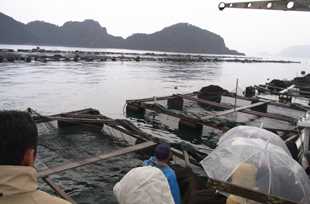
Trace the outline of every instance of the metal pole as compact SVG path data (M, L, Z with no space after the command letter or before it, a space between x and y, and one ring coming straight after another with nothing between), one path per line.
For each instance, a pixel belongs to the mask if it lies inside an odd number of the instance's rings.
M238 86L238 80L237 78L236 85L236 89L235 98L234 111L236 108L237 94Z

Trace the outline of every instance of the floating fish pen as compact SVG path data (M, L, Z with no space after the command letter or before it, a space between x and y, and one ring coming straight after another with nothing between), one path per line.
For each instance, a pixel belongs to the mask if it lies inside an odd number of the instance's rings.
M281 80L275 79L270 82L263 85L256 85L248 87L246 87L245 94L245 96L250 97L256 96L262 98L266 96L270 99L273 98L269 96L275 96L278 98L272 97L283 103L292 103L292 99L293 100L309 105L310 105L310 100L309 102L310 94L310 76L309 74L303 77L297 77L292 80ZM305 72L301 73L305 74Z
M42 178L58 196L72 203L77 203L58 185L54 181L51 176L65 172L74 169L93 164L100 163L100 161L109 160L124 155L142 150L152 150L159 143L166 142L163 140L152 136L142 131L129 121L125 120L115 120L100 114L96 109L86 109L64 113L48 116L42 116L35 111L29 108L28 111L33 117L39 129L41 128L39 124L45 124L53 133L54 140L50 140L46 147L58 154L69 156L74 159L62 161L57 161L56 165L48 166L42 161L45 157L53 157L50 153L46 154L39 147L35 166L38 172L38 178ZM227 182L209 178L207 182L194 173L193 166L200 166L199 161L207 156L207 155L197 151L188 144L184 143L171 143L173 154L183 159L186 167L174 169L175 171L182 195L182 202L200 203L206 200L218 203L226 203L226 197L217 193L215 189L225 192L245 197L265 204L271 200L279 202L292 204L295 203L282 198L266 194L232 184ZM107 136L111 137L115 141L128 141L120 148L99 154L91 153L91 149L85 153L85 148L82 152L67 136L56 137L63 131L71 130L75 126L93 128L102 133L102 137ZM39 146L44 146L42 139L49 139L47 135L40 135L39 140ZM77 148L77 152L69 152L69 145ZM55 150L52 146L56 143L63 148ZM98 167L103 174L107 173L99 165ZM61 185L65 185L67 179L62 179ZM50 123L57 123L58 127L57 129ZM90 142L86 137L81 139ZM79 138L73 138L74 141ZM90 175L92 172L87 171ZM83 157L78 157L82 154ZM135 140L129 139L134 138Z
M98 110L92 109L86 109L58 114L47 116L43 116L29 107L28 111L32 116L40 131L42 126L53 134L48 135L45 133L39 136L39 141L38 152L35 166L38 172L38 178L42 178L60 197L73 203L77 203L49 177L63 172L73 169L100 162L106 160L138 151L145 150L149 155L153 155L154 151L156 145L167 141L153 136L142 131L129 121L122 119L115 120L100 114ZM92 148L87 150L79 146L89 146L88 142L91 142L86 137L81 139L80 141L86 140L86 143L76 144L77 138L69 138L61 133L72 131L75 127L82 128L75 131L87 131L94 131L103 137L108 137L117 143L120 148L99 154L96 152L92 152ZM200 167L199 162L208 155L196 150L186 143L170 143L172 147L172 151L174 155L184 160L186 166L193 164ZM62 156L62 160L57 158L57 162L47 166L48 161L44 161L49 157L53 157L53 154L58 154ZM70 151L70 146L74 147ZM48 149L45 151L40 149ZM52 158L49 160L56 160Z
M44 62L57 61L71 62L84 61L89 62L98 61L96 62L105 61L153 61L176 62L224 62L247 63L301 63L296 61L274 60L267 60L259 58L247 57L243 56L221 55L212 55L204 54L206 55L184 54L176 54L172 53L168 54L164 53L134 53L112 52L104 52L78 51L80 50L72 51L48 50L38 48L33 49L29 50L25 49L19 49L15 52L14 50L10 49L0 49L0 63L11 62L23 62L40 61Z
M308 108L304 106L293 104L285 104L267 100L260 100L256 98L241 96L234 93L230 93L217 86L212 85L204 88L199 91L187 94L174 94L170 96L146 98L142 99L127 100L126 112L128 117L139 117L149 121L154 112L159 113L155 115L159 118L153 120L162 120L162 123L170 123L171 127L164 129L178 135L184 140L182 130L188 131L187 135L191 136L196 135L195 139L189 138L188 142L197 143L214 144L214 148L216 142L222 134L230 129L239 125L246 125L260 127L278 134L284 140L290 140L295 141L299 136L299 130L296 126L298 119L307 112Z

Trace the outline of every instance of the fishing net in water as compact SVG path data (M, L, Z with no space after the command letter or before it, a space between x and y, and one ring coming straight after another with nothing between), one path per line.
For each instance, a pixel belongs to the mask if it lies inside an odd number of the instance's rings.
M261 127L268 130L273 131L273 130L283 138L292 136L296 132L290 131L295 129L293 122L299 119L300 111L296 109L291 109L287 106L278 106L274 103L269 103L269 101L260 101L254 98L246 98L242 96L242 92L238 89L237 95L220 87L212 85L213 86L203 87L200 91L186 94L174 94L170 96L149 98L133 100L128 100L126 106L126 113L127 117L141 124L142 127L151 125L152 128L162 130L165 132L171 133L172 137L176 136L182 140L191 143L195 147L206 153L210 153L216 146L219 139L226 131L237 126L244 125L257 127Z
M84 161L84 159L94 157L119 148L121 147L112 141L122 141L121 146L123 146L126 139L126 146L138 144L147 141L152 141L156 143L170 143L172 147L181 151L186 150L198 162L205 158L207 154L198 151L192 146L183 142L177 143L172 143L164 139L155 137L142 131L130 121L122 119L123 120L115 120L122 128L128 131L129 135L110 126L102 124L98 126L98 124L82 123L72 121L68 122L61 121L60 117L58 121L51 121L51 117L46 117L31 109L29 111L37 123L39 133L38 147L39 153L37 156L37 162L39 169L43 169L61 165L68 163ZM95 111L92 109L86 112L86 114L91 115L100 115L99 111ZM155 147L150 148L150 154L153 155ZM133 136L137 135L138 139Z
M48 117L44 116L33 110L28 109L35 121L37 125L39 133L38 144L38 152L36 160L39 167L44 168L49 168L63 164L71 162L79 161L86 158L93 157L105 151L105 149L101 148L100 144L105 147L104 143L109 142L107 137L102 137L103 135L101 132L102 127L97 126L83 125L76 122L68 123L68 127L60 128L56 126L60 124L56 121L51 121ZM88 112L88 114L92 114L92 112ZM72 126L73 123L76 126Z

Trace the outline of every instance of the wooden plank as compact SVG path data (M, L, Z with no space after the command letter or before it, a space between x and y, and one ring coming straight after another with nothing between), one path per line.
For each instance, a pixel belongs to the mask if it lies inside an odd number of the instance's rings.
M268 85L264 85L264 86L272 88L280 89L284 89L286 88L272 86ZM297 90L295 92L301 93L310 94L310 92ZM297 86L299 85L294 85L294 87L299 88L307 88L309 87Z
M108 159L114 157L133 152L146 148L156 145L157 143L150 141L146 142L136 145L120 149L110 152L99 155L85 159L70 163L39 171L38 172L38 178L43 178L49 176L49 175L57 173L74 168L82 166L96 162Z
M278 92L270 90L261 86L254 85L254 88L262 90L266 92L269 92L274 94L278 94Z
M266 89L260 86L264 86L272 88L280 89L284 89L286 88L272 86L268 85L260 85L258 86L254 85L254 88L260 89L266 91L266 92L270 92L276 95L282 94L280 92L272 91L268 89ZM305 95L304 95L288 94L287 95L296 97L300 97L309 98L309 96ZM310 94L310 92L302 91L301 91L295 90L297 91L293 91L299 93ZM297 87L299 86L294 86Z
M185 166L187 167L191 167L190 166L189 156L187 150L183 149L183 153L185 162Z
M177 97L183 98L194 101L204 104L205 104L218 107L225 109L230 109L233 107L231 106L222 104L206 100L197 98L195 98L185 95L180 94L176 94Z
M273 114L264 113L256 111L246 110L242 110L239 112L241 112L254 115L261 117L272 118L270 119L275 119L279 120L293 123L297 122L298 119L293 118L285 116L281 116Z
M143 137L139 135L136 135L124 129L117 126L110 126L113 128L119 131L129 135L133 137L141 139L145 141L149 141L148 139ZM178 152L173 150L172 148L171 150L175 156L179 157L180 158L185 160L185 158L183 154L178 153ZM190 162L191 163L197 166L201 167L200 163L193 159L189 157L188 158Z
M308 110L304 108L295 104L290 104L290 105L268 101L268 105L272 105L274 106L281 107L289 109L304 111L306 111ZM246 97L237 95L237 96L234 94L229 94L225 93L227 94L223 94L223 96L235 98L250 101L256 101L258 100L250 97ZM263 101L265 100L261 100L259 101Z
M296 141L299 136L300 135L294 135L290 137L283 141L286 143L290 141Z
M274 131L278 132L278 131L287 133L290 132L297 134L298 134L298 131L293 129L287 129L273 128L262 128L270 131Z
M220 191L235 195L240 196L244 198L262 203L269 204L297 204L297 202L292 201L282 198L267 194L257 191L239 186L219 180L211 178L208 178L207 186L210 188Z
M58 195L62 198L68 201L72 204L77 204L74 200L61 189L53 180L48 177L44 177L43 179L57 194Z
M138 101L145 102L152 102L154 101L154 97L151 98L137 99L126 100L126 103L130 103ZM172 96L156 97L155 97L157 101L164 100L173 99L171 98L176 98L176 96L174 95L170 95ZM198 95L199 92L194 92L192 93L185 94L183 95L190 96L194 96Z
M154 111L160 113L164 113L164 114L179 118L183 120L185 120L191 122L200 124L217 129L224 131L228 131L230 129L226 127L219 127L200 120L199 119L181 116L175 113L171 112L166 112L159 109L148 107L142 105L136 104L138 103L131 102L130 104L134 106L140 107L143 108Z
M291 89L295 87L295 85L292 85L287 88L283 90L282 90L278 92L282 94L287 92Z
M257 103L256 103L249 105L236 108L233 108L229 110L220 112L218 113L213 114L203 117L200 118L205 120L209 119L214 118L220 116L225 115L230 113L237 112L241 110L246 109L257 106L262 105L268 102L259 102Z
M254 111L243 109L242 111L242 109L238 111L245 113L262 117L270 118L284 121L291 122L296 122L297 120L297 119L289 117L275 115L273 114L264 113L256 111ZM195 101L211 105L212 103L212 105L226 109L231 109L234 107L227 105L225 105L214 102L209 101L201 99L193 98L191 97L178 94L176 95L180 97Z
M78 113L86 113L90 111L91 109L92 111L92 108L89 108L85 109L74 111L63 113L57 114L55 114L48 117L60 117L61 115L62 114ZM38 116L33 116L33 118L36 124L37 123L45 122L47 121Z
M93 118L98 119L96 118L105 119L111 119L111 120L113 119L103 115L98 115L82 114L76 114L68 113L70 114L65 113L60 115L62 117L77 118L82 118L95 119Z
M78 123L101 123L109 125L118 125L120 124L116 121L112 119L92 119L76 118L60 117L45 117L49 120L58 120L67 122Z

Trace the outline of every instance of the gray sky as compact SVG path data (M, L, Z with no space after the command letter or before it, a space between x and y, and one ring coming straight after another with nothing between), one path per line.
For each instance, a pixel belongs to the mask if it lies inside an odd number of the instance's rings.
M219 35L224 38L225 43L227 47L250 55L254 55L260 52L268 52L272 54L277 54L285 48L296 45L310 45L310 29L309 24L310 16L310 12L286 11L275 11L240 9L233 9L227 8L219 12L218 5L223 0L193 0L189 1L179 0L159 0L155 1L139 0L112 0L108 1L100 0L75 1L69 0L55 0L51 1L41 0L1 0L0 5L0 11L16 20L25 24L33 21L38 20L61 26L68 21L83 21L86 19L92 19L99 22L102 27L106 27L109 34L126 38L134 33L143 33L150 34L177 23L183 22L191 24ZM228 0L224 3L239 2L238 0L230 1Z

